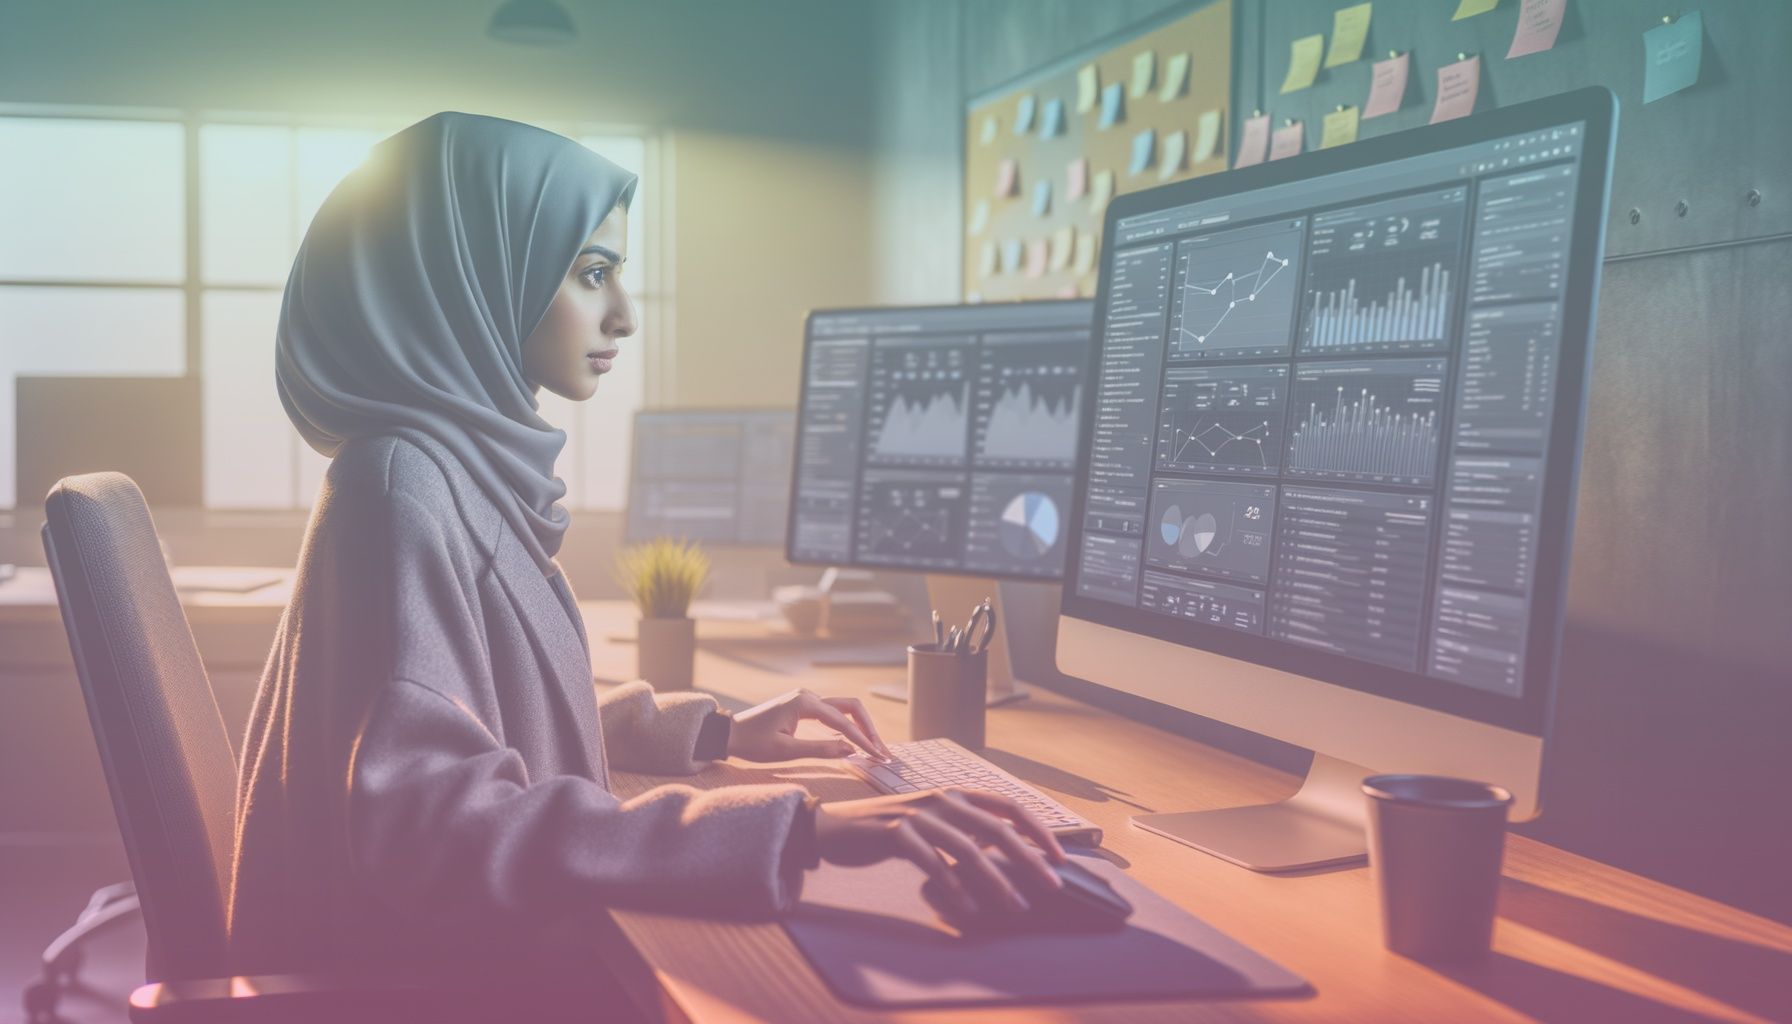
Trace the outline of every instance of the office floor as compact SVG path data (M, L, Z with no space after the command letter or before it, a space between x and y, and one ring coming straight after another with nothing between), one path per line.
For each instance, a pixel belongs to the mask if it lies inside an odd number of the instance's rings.
M74 920L96 887L129 878L123 849L106 841L25 841L0 837L0 942L0 1024L23 1021L21 998L24 988L39 976L39 956L46 945ZM131 989L142 982L145 942L141 926L134 920L88 945L81 977L91 990L66 996L59 1008L69 1024L110 1024L127 1020L123 1004Z

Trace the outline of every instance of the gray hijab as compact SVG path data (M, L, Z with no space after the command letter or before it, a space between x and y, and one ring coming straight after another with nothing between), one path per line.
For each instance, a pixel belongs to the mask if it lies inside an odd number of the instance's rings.
M286 288L277 336L276 375L279 394L290 419L311 447L332 458L346 440L369 435L422 435L437 441L456 456L498 508L547 576L570 517L559 503L567 488L552 472L566 434L543 420L522 368L522 344L543 317L584 242L613 208L631 200L636 178L570 139L532 126L491 117L445 112L427 118L378 143L325 201L306 232Z

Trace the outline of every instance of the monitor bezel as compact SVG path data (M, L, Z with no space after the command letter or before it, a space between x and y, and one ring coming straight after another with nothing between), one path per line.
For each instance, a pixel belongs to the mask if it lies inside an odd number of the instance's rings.
M922 313L951 310L999 311L1016 307L1087 306L1091 310L1089 348L1094 349L1094 304L1091 298L1078 297L985 302L926 304L892 304L814 308L805 315L799 382L799 395L796 407L797 426L790 484L790 500L784 554L789 564L860 569L875 572L892 572L1057 585L1064 579L1062 571L1048 576L993 572L950 567L912 567L861 561L856 558L845 560L828 560L798 557L794 549L797 518L797 488L803 450L802 414L808 398L809 369L813 343L813 327L815 317L888 313ZM1073 483L1081 467L1077 464L1071 471ZM1066 543L1066 566L1070 549Z
M1587 240L1570 248L1564 292L1558 386L1548 447L1523 688L1516 698L1343 656L1303 649L1271 639L1221 627L1171 619L1146 611L1077 595L1075 583L1086 509L1088 463L1099 387L1086 388L1078 452L1078 485L1073 495L1060 614L1536 736L1547 733L1565 618L1563 613L1591 365L1596 295L1603 261L1617 101L1608 89L1593 87L1496 110L1116 197L1104 215L1089 381L1098 379L1111 276L1108 271L1117 222L1132 216L1576 122L1586 125L1571 238Z
M696 406L690 407L668 407L636 408L630 418L628 490L621 516L621 544L628 545L646 543L666 535L640 537L630 534L630 514L637 481L636 471L640 461L640 425L644 418L694 415L742 416L747 415L786 415L790 417L795 431L796 409L778 406ZM723 541L705 540L697 542L706 548L737 550L777 550L776 541L756 542L732 539Z

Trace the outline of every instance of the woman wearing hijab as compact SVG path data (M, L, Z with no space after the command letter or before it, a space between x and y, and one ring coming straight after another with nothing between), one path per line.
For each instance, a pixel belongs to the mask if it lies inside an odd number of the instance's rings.
M568 138L500 119L445 112L388 137L330 196L311 223L286 288L277 341L277 386L287 414L309 444L332 460L307 530L294 589L258 692L242 759L230 928L239 973L378 971L509 978L553 959L548 937L607 906L770 915L796 902L804 871L824 860L859 866L895 856L912 859L969 908L1023 900L980 847L999 845L1047 886L1062 852L1049 834L1013 802L989 793L941 791L819 805L796 785L749 785L705 791L670 783L624 802L607 787L616 769L685 775L724 755L760 761L887 751L860 703L798 691L727 720L706 695L658 695L639 681L596 696L581 617L555 556L569 520L552 467L566 437L538 415L537 389L588 400L636 327L622 277L633 177ZM844 740L798 741L792 732L807 717L833 727ZM574 951L564 966L590 971Z

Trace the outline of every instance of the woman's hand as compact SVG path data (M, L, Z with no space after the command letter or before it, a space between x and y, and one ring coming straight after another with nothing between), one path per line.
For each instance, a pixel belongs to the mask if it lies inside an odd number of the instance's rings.
M1035 876L1041 887L1057 888L1063 884L1050 864L1065 862L1065 854L1053 835L1013 799L994 793L950 787L928 791L822 804L817 808L816 837L822 859L846 866L864 866L892 857L908 858L941 883L947 894L965 912L974 912L981 906L1027 910L1026 900L1013 883L982 849L999 845L1013 864Z
M806 689L797 689L736 715L730 728L727 755L758 762L780 761L809 757L843 757L852 753L855 746L877 760L888 760L892 755L879 736L865 707L859 700L851 698L823 698ZM818 720L841 734L845 738L808 740L795 738L796 726L805 719Z

